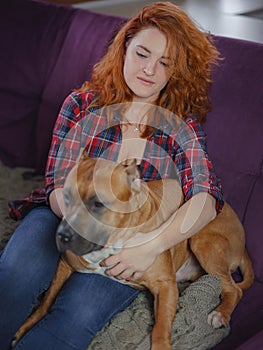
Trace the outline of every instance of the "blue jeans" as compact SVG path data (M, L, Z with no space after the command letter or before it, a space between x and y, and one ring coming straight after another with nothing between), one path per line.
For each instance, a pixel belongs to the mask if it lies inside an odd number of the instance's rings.
M39 295L47 289L56 269L59 257L55 242L55 233L59 220L48 207L40 207L31 211L17 228L0 257L0 338L1 350L7 350L16 331L30 313L37 302ZM140 291L100 275L74 273L65 284L49 314L45 317L23 337L16 347L17 350L47 350L51 349L62 350L70 350L75 349L84 350L98 331L117 313L124 309L135 299Z

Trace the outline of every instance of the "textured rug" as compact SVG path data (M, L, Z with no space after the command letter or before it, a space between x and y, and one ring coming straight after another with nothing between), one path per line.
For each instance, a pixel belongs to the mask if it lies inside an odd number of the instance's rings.
M220 297L221 289L220 282L217 277L210 275L205 275L195 282L189 285L180 285L180 296L176 316L173 324L172 339L172 345L173 349L182 350L195 349L201 350L210 349L221 341L230 331L229 327L214 330L207 324L207 316L220 302ZM150 350L150 337L154 320L153 315L153 303L152 296L147 292L142 292L134 302L127 308L112 319L97 335L89 346L87 350ZM43 177L34 175L33 170L22 168L16 168L12 169L5 166L0 161L0 251L3 249L15 229L19 223L15 221L8 216L8 201L27 196L33 189L43 187L44 181Z
M9 217L8 212L8 203L9 201L27 196L33 189L38 188L42 188L44 184L44 178L41 176L34 176L33 170L26 168L10 168L4 165L0 161L0 251L2 250L16 227L19 225L19 221L15 221Z

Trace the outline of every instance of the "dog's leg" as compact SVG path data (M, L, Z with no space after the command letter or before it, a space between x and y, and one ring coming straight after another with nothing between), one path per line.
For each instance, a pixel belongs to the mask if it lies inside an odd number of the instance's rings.
M214 310L208 315L208 323L214 328L219 328L228 324L230 320L232 312L233 312L236 306L242 297L243 294L241 289L238 286L232 279L231 275L227 276L220 276L218 273L217 275L221 280L222 291L221 294L222 300L218 307Z
M233 269L233 258L231 254L231 250L227 239L219 234L213 234L211 231L210 236L198 234L190 240L190 247L203 269L209 274L213 274L220 278L222 290L221 295L222 300L219 306L208 315L208 323L214 328L218 328L222 326L226 326L229 322L233 311L242 297L242 289L233 281L231 274L231 270L235 270L238 266L238 262Z
M176 284L174 280L170 281L164 281L160 284L155 285L151 292L154 296L154 308L155 322L152 333L152 345L151 350L171 350L171 332L173 321L175 316L178 299L178 289Z
M209 316L208 321L214 328L226 323L227 319L229 323L231 313L232 313L235 307L243 295L243 291L250 287L253 282L254 278L254 273L251 261L248 255L245 249L239 266L243 277L243 281L236 284L229 273L228 277L223 276L221 280L222 286L222 297L223 301ZM233 293L233 288L238 292ZM231 288L228 287L231 286Z
M175 272L173 266L170 251L167 251L160 255L152 266L147 271L142 278L142 283L152 294L154 298L154 311L155 321L152 333L152 343L151 350L171 350L171 333L173 321L176 313L176 310L179 294L175 276Z
M30 329L48 313L48 311L54 302L58 294L65 282L70 276L73 272L69 265L62 259L60 259L55 275L52 281L48 290L47 290L43 299L36 311L26 320L18 330L15 335L11 345L11 349L15 347L18 342L24 335Z

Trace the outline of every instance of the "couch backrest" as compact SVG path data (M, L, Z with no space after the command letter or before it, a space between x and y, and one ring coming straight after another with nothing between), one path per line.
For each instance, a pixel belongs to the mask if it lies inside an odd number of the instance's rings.
M263 53L263 45L241 40L220 37L216 37L215 42L224 59L220 64L214 75L214 82L211 93L213 108L208 118L207 124L205 126L208 136L208 147L218 174L222 177L225 196L231 203L239 208L239 215L243 217L246 203L243 207L239 206L240 202L245 203L251 192L256 179L260 172L263 156L263 125L262 118L263 92L261 78L263 75L263 67L262 63Z
M205 126L208 137L208 150L214 164L216 172L221 178L225 198L237 212L246 229L248 250L253 258L257 278L263 280L263 262L260 251L263 244L263 232L259 221L263 216L263 115L262 111L263 103L263 86L262 82L263 72L263 45L246 41L220 37L215 37L216 45L224 58L214 75L214 82L211 93L213 107Z
M36 132L36 126L39 108L42 101L42 93L53 70L62 46L65 41L68 29L75 12L65 7L50 6L42 3L20 0L1 1L0 8L0 41L1 45L0 58L0 102L1 106L0 113L0 157L7 165L14 166L20 165L34 167L36 159L36 140L38 136ZM46 115L47 122L51 116Z
M0 101L1 105L0 114L0 159L10 166L24 166L36 168L37 172L43 173L50 142L53 127L63 100L73 89L80 86L82 82L90 77L92 67L104 53L105 48L115 32L124 19L119 17L96 14L89 11L37 1L25 0L11 0L0 3L0 42L1 46L0 57Z

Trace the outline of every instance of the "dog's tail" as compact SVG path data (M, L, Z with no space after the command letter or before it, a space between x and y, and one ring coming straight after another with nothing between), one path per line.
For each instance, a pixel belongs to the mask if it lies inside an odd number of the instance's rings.
M243 276L243 281L238 283L238 286L242 289L240 290L244 291L250 287L253 283L254 279L254 272L252 263L250 258L245 248L244 253L239 267L241 272Z

